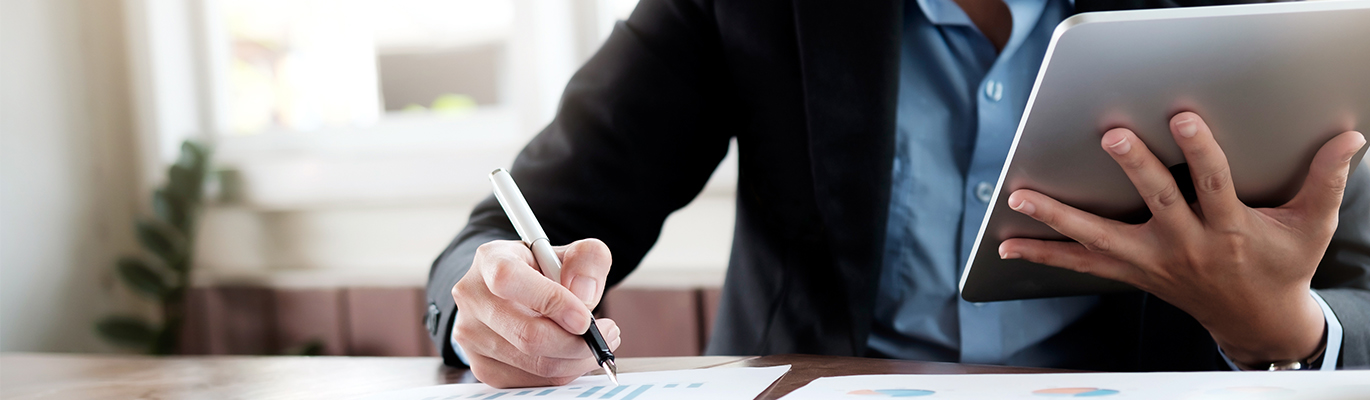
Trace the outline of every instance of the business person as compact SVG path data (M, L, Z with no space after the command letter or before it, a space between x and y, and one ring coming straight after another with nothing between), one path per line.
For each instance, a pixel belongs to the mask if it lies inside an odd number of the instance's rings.
M510 168L552 241L559 244L564 266L561 286L543 278L493 198L476 207L468 225L434 263L430 277L428 326L448 365L469 364L479 379L497 386L560 384L597 367L579 337L604 290L625 278L656 240L665 217L694 199L735 138L740 154L734 243L718 318L707 351L713 354L805 353L1124 371L1249 369L1370 365L1370 171L1347 161L1366 142L1358 132L1343 133L1321 148L1296 199L1276 209L1251 209L1234 197L1224 155L1199 115L1181 112L1171 119L1172 136L1190 163L1198 194L1196 204L1186 204L1171 176L1134 134L1122 128L1100 133L1100 149L1116 158L1156 216L1142 225L1127 225L1082 213L1035 191L1015 191L1008 203L1080 243L1008 240L1000 253L1119 280L1146 290L1140 293L974 304L958 299L955 282L976 233L1054 26L1074 12L1189 5L1189 0L886 0L843 2L816 0L645 0L569 82L555 120L524 149ZM613 348L626 339L612 321L600 320L600 329Z

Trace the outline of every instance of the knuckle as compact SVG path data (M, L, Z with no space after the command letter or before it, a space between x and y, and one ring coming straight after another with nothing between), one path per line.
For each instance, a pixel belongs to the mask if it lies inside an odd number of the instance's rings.
M1139 170L1143 168L1146 164L1146 160L1142 157L1137 156L1133 153L1129 153L1129 155L1125 157L1120 161L1123 167L1129 170Z
M1094 272L1093 264L1087 263L1079 263L1081 264L1072 265L1068 266L1068 268L1077 272L1082 273L1089 274L1093 274Z
M508 263L500 262L488 264L486 270L488 271L485 275L485 284L490 288L492 292L498 295L506 292L506 288L510 286L516 278L516 275Z
M1059 219L1055 208L1041 202L1035 202L1038 208L1037 212L1033 214L1033 217L1037 219L1041 222L1049 226L1055 227Z
M1184 146L1182 149L1188 159L1199 160L1205 159L1214 156L1214 148L1206 144L1200 144L1193 146Z
M1168 184L1158 190L1147 196L1147 202L1158 208L1163 209L1169 208L1180 202L1183 198L1177 187L1172 184Z
M1332 174L1332 176L1327 182L1328 188L1335 194L1340 195L1344 193L1348 180L1348 175L1340 171L1339 171L1336 173Z
M1106 236L1102 235L1096 235L1081 243L1085 248L1093 252L1106 253L1110 252L1112 248L1112 245Z
M1231 181L1229 168L1224 168L1219 171L1208 174L1200 179L1196 182L1198 189L1206 193L1216 193L1224 190L1229 186Z
M475 259L480 260L489 257L490 255L498 252L499 247L501 247L501 243L498 241L491 241L482 244L476 249Z
M560 301L556 291L550 290L540 290L531 302L535 303L527 305L534 310L545 315L550 314L559 309Z
M564 375L562 372L565 363L563 361L543 356L534 355L532 358L532 371L527 371L541 377L555 377Z
M472 326L472 322L464 317L459 316L457 323L454 324L452 336L459 344L468 345L475 334L474 326Z
M522 323L513 333L515 347L527 354L536 355L547 354L547 344L550 338L544 331L537 329L534 324L526 323Z

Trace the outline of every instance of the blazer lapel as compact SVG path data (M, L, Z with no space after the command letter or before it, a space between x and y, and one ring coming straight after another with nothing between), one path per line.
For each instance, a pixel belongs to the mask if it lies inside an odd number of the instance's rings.
M794 0L795 13L814 188L827 242L832 245L851 310L852 350L854 355L862 355L869 332L885 234L896 123L899 53L903 6L903 0L858 1Z

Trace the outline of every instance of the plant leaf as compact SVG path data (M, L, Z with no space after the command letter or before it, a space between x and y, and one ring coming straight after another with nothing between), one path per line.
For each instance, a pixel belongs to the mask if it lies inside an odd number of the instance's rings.
M136 291L150 298L159 299L167 293L168 287L162 275L156 272L142 260L134 257L124 257L117 261L117 270L123 281Z
M168 169L169 181L167 185L167 190L171 191L189 203L198 204L201 198L203 179L203 173L197 173L193 170L180 164L174 164Z
M146 249L154 253L169 266L176 267L183 257L187 239L174 227L155 219L142 219L137 224L137 233L139 240Z
M154 212L159 218L177 228L182 232L189 232L189 210L185 201L176 193L163 189L159 189L154 192L153 199L153 206Z
M96 329L98 334L115 345L133 348L149 348L157 334L151 324L140 318L131 316L110 316L96 323Z
M187 140L182 143L180 156L178 163L192 170L204 171L208 160L208 150L202 145L197 142L191 140Z

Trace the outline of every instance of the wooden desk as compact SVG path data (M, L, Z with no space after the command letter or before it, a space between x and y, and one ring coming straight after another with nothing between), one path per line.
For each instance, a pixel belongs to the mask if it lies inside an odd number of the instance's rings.
M136 356L47 354L2 354L0 358L0 398L11 399L65 398L80 399L176 399L180 398L231 399L352 399L384 391L440 384L475 382L468 370L443 367L439 359L426 357L312 357L190 356L160 358ZM638 372L677 369L748 367L792 364L792 370L757 399L776 399L818 377L863 374L904 374L1027 373L1062 372L1057 370L801 355L778 355L759 357L692 357L624 358L619 360L620 372Z

